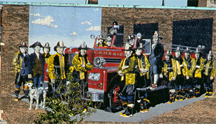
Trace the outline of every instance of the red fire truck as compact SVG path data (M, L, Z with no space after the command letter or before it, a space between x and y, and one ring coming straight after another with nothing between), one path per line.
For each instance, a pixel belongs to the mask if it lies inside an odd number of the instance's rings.
M91 100L94 102L104 102L104 106L105 105L110 108L111 112L117 111L122 108L121 107L121 102L118 93L120 92L121 86L120 77L117 73L117 69L121 61L121 60L125 58L123 48L124 50L123 44L114 46L114 42L118 42L116 37L118 37L118 35L113 35L112 38L111 46L109 47L96 47L97 37L95 39L93 48L91 48L87 51L87 55L90 62L94 66L92 70L87 72L88 78L88 90L85 94L85 98L82 98L87 100L90 99L88 96L91 95ZM68 61L71 67L72 66L72 60L75 55L79 53L77 48L66 48L65 53L66 54L68 54ZM134 38L135 45L137 41L137 37Z

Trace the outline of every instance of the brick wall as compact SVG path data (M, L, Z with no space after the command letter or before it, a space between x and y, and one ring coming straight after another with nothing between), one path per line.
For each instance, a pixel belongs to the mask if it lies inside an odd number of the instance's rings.
M198 3L198 7L207 7L207 1L209 0L199 0Z
M19 51L19 47L20 43L24 41L24 42L28 43L29 23L29 6L20 6L4 5L2 11L2 42L6 44L2 48L1 55L2 61L1 65L2 69L1 78L2 78L1 82L2 86L2 95L4 96L6 92L10 93L14 93L14 89L15 87L14 82L15 78L14 67L12 64L12 60L15 53Z

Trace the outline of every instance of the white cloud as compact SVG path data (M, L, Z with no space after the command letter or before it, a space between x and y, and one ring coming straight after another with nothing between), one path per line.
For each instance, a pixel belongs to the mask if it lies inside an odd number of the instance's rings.
M97 9L94 9L94 11L99 11L99 8L95 8Z
M88 31L100 31L101 29L101 27L99 26L92 26L89 28L85 30Z
M57 25L52 24L54 21L53 17L49 16L48 16L43 19L40 18L34 21L32 21L32 23L38 25L42 25L50 27L56 28L59 26ZM39 13L38 12L38 14L39 14Z
M32 13L29 15L33 16L42 17L39 13L34 14Z
M92 24L88 21L84 21L86 22L81 22L81 24L86 24L90 25Z
M74 32L72 33L70 34L72 35L79 35L75 32Z

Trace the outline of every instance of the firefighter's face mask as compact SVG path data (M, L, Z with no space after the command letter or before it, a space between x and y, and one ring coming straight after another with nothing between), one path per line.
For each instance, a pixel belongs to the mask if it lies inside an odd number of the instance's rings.
M37 46L33 49L35 49L35 52L39 53L41 49L41 47L39 46Z
M44 53L47 54L49 53L49 48L44 48Z
M80 52L81 57L82 56L86 55L86 51L87 52L85 49L81 49Z
M190 57L190 53L186 52L185 54L185 58L188 59Z
M25 47L21 47L20 50L20 52L24 54L26 52L27 48Z
M133 51L127 50L125 52L126 59L127 58L131 56Z
M175 52L175 55L177 59L180 55L180 52L178 51L179 52Z
M165 55L165 59L167 62L170 58L170 56L169 55Z
M195 53L196 60L197 59L198 59L200 55L199 53Z
M136 51L136 55L139 56L142 54L142 49L137 49Z
M57 53L60 53L58 54L63 55L64 48L61 47L57 47Z

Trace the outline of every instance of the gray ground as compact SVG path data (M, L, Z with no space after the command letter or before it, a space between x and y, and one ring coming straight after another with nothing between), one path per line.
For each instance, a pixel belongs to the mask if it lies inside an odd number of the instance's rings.
M184 101L176 101L172 104L164 103L159 104L154 107L150 107L149 110L149 112L145 113L136 113L132 116L134 117L129 117L127 118L119 116L119 113L122 112L123 112L123 110L115 113L106 112L106 111L98 109L96 113L94 113L89 117L85 119L85 121L89 121L108 122L140 122L144 120L149 119L153 117L164 113L170 111L187 105L204 99L205 99L203 94L202 96L201 96L197 98L192 98L188 100L185 99ZM28 99L21 99L24 101L29 103ZM15 98L15 95L11 95L14 96ZM35 110L30 110L33 111ZM35 105L34 103L33 105Z

